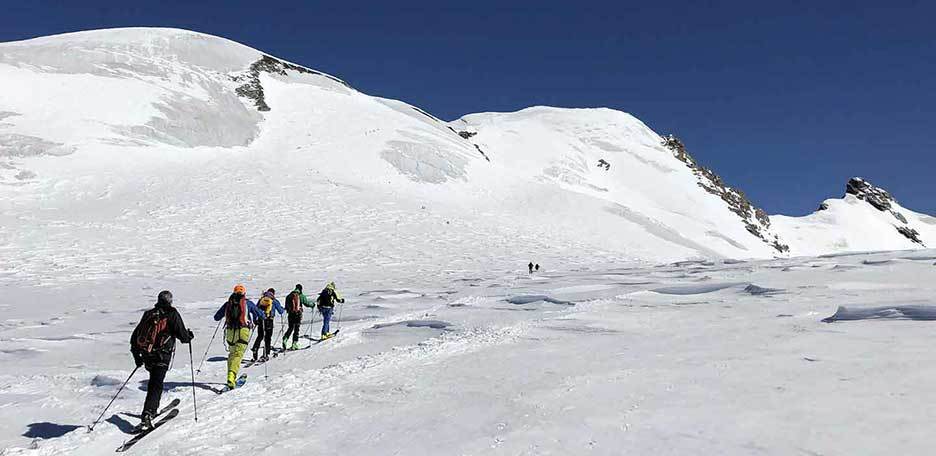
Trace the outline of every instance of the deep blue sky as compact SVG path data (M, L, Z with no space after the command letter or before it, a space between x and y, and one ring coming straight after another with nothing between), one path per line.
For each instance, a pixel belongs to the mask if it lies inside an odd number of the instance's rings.
M684 139L691 153L771 213L801 214L810 212L825 198L841 196L848 177L858 174L891 191L906 207L936 215L936 31L934 2L865 1L843 2L661 2L532 2L500 1L431 2L199 1L63 1L5 1L0 16L0 42L69 31L120 26L173 26L224 36L280 57L340 76L364 92L407 101L448 120L478 111L511 111L538 104L571 107L605 106L630 112L661 133L673 132Z

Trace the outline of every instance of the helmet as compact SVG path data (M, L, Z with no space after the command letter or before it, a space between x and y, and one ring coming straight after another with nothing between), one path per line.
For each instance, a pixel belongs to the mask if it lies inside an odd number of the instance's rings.
M234 293L239 294L245 295L246 294L246 290L245 286L241 284L236 284L233 290Z
M296 284L295 289L299 291L301 293L303 289L302 285L300 284Z
M266 291L272 295L270 296L275 295L275 290L273 288L270 288Z
M333 281L329 283L328 283L326 287L334 290L336 286L334 282Z

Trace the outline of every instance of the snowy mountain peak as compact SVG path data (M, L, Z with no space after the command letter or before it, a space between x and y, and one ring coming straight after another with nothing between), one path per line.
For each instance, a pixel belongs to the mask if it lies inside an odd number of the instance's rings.
M859 177L852 177L846 185L846 195L853 195L859 199L866 201L880 211L890 211L893 203L897 203L890 193L883 189L874 185Z

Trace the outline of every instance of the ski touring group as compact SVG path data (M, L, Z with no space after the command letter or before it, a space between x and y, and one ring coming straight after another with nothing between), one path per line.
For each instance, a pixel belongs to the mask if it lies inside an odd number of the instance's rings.
M251 348L252 356L248 364L262 363L289 350L298 350L304 309L317 310L323 318L319 339L311 339L320 342L334 337L340 329L331 330L336 305L345 302L337 290L334 282L329 282L312 303L304 293L302 285L298 283L285 298L285 307L277 298L273 287L264 291L256 303L248 298L246 286L237 284L231 294L213 316L218 325L205 353L205 358L222 324L224 328L224 339L228 352L225 391L231 390L243 385L247 377L239 373L252 336L256 333L256 339ZM143 367L150 373L140 424L132 430L136 436L117 450L124 451L144 436L178 414L178 398L160 410L160 400L163 392L164 380L172 361L176 340L189 346L190 359L192 357L191 342L196 336L186 327L181 315L172 304L173 297L171 291L166 290L159 293L154 307L146 311L132 333L130 341L131 351L136 367L97 420L89 427L91 431L139 368ZM281 321L281 332L285 327L279 350L272 347L275 318L279 314ZM195 385L194 359L191 359L193 396Z

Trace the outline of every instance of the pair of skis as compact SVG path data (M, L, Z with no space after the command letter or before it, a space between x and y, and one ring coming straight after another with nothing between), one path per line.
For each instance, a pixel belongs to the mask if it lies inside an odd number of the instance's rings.
M116 449L116 452L125 452L148 435L173 419L180 413L177 407L180 403L180 399L176 398L160 410L153 418L158 420L154 422L151 428L138 432L135 436ZM247 374L241 374L235 383L235 389L244 386L248 378ZM232 389L224 389L219 394Z
M156 413L153 419L163 416L158 421L154 422L152 427L148 429L139 431L135 436L116 449L116 452L124 452L130 449L135 444L154 431L174 418L179 414L179 410L176 407L180 404L180 399L176 398Z
M340 329L339 329L331 333L327 336L318 338L319 339L310 339L310 343L308 346L301 348L303 349L307 349L312 347L312 346L333 338L339 333Z

